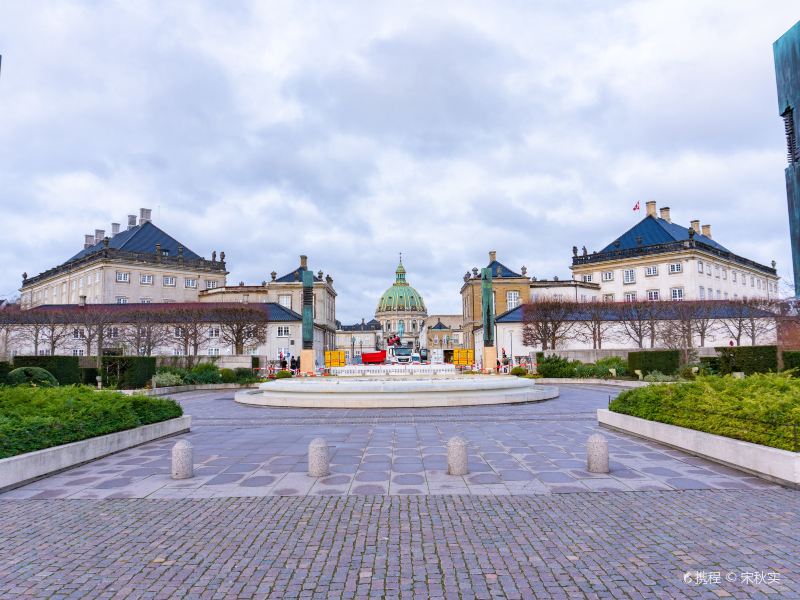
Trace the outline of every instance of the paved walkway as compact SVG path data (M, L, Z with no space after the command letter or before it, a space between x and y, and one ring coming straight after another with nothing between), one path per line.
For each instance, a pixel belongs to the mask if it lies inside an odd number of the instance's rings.
M178 397L195 422L189 438L196 448L197 478L183 483L169 480L169 451L176 438L151 443L34 483L0 496L0 598L665 598L800 598L800 494L636 438L608 433L613 462L610 476L592 476L584 471L586 438L597 429L593 411L608 402L608 388L563 387L560 399L539 404L450 409L358 411L267 409L235 405L229 393L184 394ZM317 482L304 474L307 441L321 434L334 446L334 474ZM444 443L457 433L471 442L470 475L460 479L444 475Z
M611 473L606 476L586 472L585 444L588 437L598 430L594 410L608 404L609 388L563 387L559 399L533 404L441 409L330 410L261 408L235 404L230 391L178 394L185 411L193 417L193 432L184 436L195 446L195 478L183 482L170 479L170 450L176 438L149 443L6 493L1 498L193 498L278 495L469 494L492 495L687 489L755 489L777 487L761 480L663 446L606 430L611 454ZM318 480L306 476L308 441L321 435L332 447L332 475ZM463 436L470 442L470 474L463 478L446 475L446 442L453 435Z

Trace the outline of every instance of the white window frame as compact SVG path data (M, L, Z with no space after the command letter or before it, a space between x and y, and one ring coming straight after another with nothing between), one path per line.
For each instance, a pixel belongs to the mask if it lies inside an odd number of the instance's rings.
M140 298L140 303L143 304L148 304L152 303L152 299L150 298Z
M652 290L647 290L647 299L650 301L659 301L660 299L660 291L657 289L650 289Z
M143 285L153 285L153 275L151 274L141 274L140 277L140 284Z
M703 265L703 261L702 260L698 260L697 263L697 271L702 274L704 271Z
M129 283L130 281L130 273L128 272L123 272L117 271L116 274L116 282L121 283ZM74 284L75 282L73 280L73 290L74 288Z
M602 273L601 278L603 282L612 281L614 280L614 271L605 271L603 272Z
M679 301L684 299L684 289L681 287L674 287L676 288L671 288L670 292L670 296L671 300L675 301Z
M629 269L623 269L623 284L631 284L636 283L636 277L635 268Z
M215 280L206 280L206 289L216 289L218 286L218 282Z
M85 354L85 350L81 348L77 349L73 349L72 351L72 355L75 356L84 356Z
M164 275L162 280L163 286L168 287L176 287L177 283L177 279L175 276L165 275Z
M658 274L658 265L651 265L645 267L645 275L646 277L650 277L657 276Z
M209 326L209 338L212 339L216 339L220 338L220 334L221 334L220 328L215 326L211 326L210 328Z
M672 274L678 274L683 272L682 269L682 263L677 262L679 263L669 263L669 273Z
M699 298L700 300L704 300L706 296L706 292L704 286L699 286Z
M592 282L593 280L593 274L585 274L587 275L583 275L582 278L583 282Z
M277 327L277 337L286 337L288 338L290 334L290 330L289 326L284 326L280 325L278 326Z
M520 295L519 291L513 290L506 293L506 297L507 309L510 310L515 308L519 306L520 300ZM416 329L414 326L412 329Z
M218 348L209 348L208 351L208 355L211 356L219 356L220 354L220 349Z
M117 296L116 299L116 304L128 304L128 298L123 296Z
M185 278L184 282L185 284L185 288L190 289L196 289L197 287L197 279L193 278Z
M732 281L733 283L737 283L737 271L733 270L732 273Z
M637 298L636 297L636 292L634 291L632 292L625 292L624 297L625 301L628 302L635 302Z
M608 302L614 302L616 296L612 293L609 294L604 294L603 297L603 301Z

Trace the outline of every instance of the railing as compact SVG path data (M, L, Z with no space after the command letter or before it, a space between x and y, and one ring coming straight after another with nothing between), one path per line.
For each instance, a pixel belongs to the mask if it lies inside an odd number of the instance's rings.
M719 257L776 276L776 270L739 256L732 253L723 251L702 242L694 240L686 240L617 250L610 250L605 252L582 255L573 257L573 266L603 262L611 260L647 256L671 252L676 252L691 249L696 249Z

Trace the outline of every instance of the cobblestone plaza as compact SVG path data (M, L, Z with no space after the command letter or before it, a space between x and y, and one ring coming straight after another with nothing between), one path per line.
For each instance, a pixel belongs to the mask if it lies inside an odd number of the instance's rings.
M194 420L191 434L145 444L0 495L0 597L316 597L574 598L800 597L800 500L796 492L660 445L604 430L611 451L611 474L601 475L586 472L585 440L598 430L593 410L608 403L609 387L564 386L559 399L537 404L449 409L336 410L268 409L236 405L230 392L185 393L176 397ZM175 482L169 475L169 451L179 438L194 444L195 478ZM331 446L331 476L315 480L305 474L308 441L323 436ZM469 475L458 477L446 475L445 445L454 434L469 441Z

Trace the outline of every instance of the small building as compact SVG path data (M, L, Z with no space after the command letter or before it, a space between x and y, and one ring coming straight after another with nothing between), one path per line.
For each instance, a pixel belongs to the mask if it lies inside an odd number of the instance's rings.
M711 225L700 225L700 220L692 220L688 228L672 222L669 207L662 207L657 216L655 201L647 201L647 214L642 220L598 252L578 252L577 246L573 248L572 271L574 280L599 285L599 293L603 301L737 299L778 297L778 278L774 262L769 267L734 253L712 237Z
M83 302L90 304L166 303L197 301L201 290L225 286L227 274L224 251L217 260L216 252L212 252L211 261L203 258L152 223L150 209L141 208L138 225L136 215L129 215L127 229L121 232L119 223L112 223L110 237L101 229L85 236L83 249L61 264L32 277L23 274L20 303L25 310L42 305L79 304Z
M358 363L362 354L366 352L372 352L383 348L382 324L374 318L367 323L362 317L361 322L353 325L343 325L337 321L336 338L336 349L344 351L347 363Z

